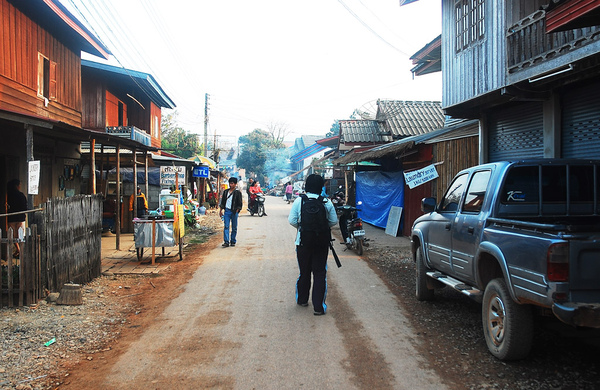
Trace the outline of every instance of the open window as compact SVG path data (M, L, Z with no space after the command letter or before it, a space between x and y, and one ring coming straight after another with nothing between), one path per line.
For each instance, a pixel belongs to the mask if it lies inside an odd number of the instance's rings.
M48 101L52 100L56 100L57 90L57 63L50 60L40 53L38 53L38 96L44 98Z

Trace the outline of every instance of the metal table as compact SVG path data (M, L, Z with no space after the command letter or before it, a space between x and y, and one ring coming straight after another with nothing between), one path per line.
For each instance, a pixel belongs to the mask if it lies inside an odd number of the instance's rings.
M142 219L134 220L134 238L138 261L142 259L144 248L152 248L152 265L155 261L155 248L161 247L163 256L165 255L164 248L178 246L179 260L182 260L182 249L183 243L182 236L176 223L175 219L164 219L155 218L151 219Z

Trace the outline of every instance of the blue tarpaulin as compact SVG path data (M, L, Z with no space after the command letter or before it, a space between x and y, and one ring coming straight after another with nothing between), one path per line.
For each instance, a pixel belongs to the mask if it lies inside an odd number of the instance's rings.
M362 210L358 214L365 222L381 228L386 228L388 216L391 206L404 207L404 180L402 172L362 171L364 172L356 172L356 202L362 201L361 205L356 207Z
M149 185L160 186L160 167L149 167L148 170ZM120 168L121 181L125 182L133 182L133 168ZM137 168L137 179L138 185L145 184L145 173L144 169ZM115 174L116 172L116 168L110 169L110 173Z

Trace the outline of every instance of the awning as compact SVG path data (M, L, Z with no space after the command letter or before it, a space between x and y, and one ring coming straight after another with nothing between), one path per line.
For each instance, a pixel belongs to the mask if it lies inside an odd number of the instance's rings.
M217 163L213 160L207 157L199 155L195 155L197 156L191 157L188 160L196 162L200 164L209 166L211 169L215 169L217 165Z

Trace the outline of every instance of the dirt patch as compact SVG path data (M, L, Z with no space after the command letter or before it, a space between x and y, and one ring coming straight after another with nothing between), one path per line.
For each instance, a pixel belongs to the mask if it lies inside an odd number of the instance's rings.
M535 329L534 347L528 359L514 362L500 362L489 353L485 344L481 321L481 304L449 288L436 291L436 300L429 302L418 302L415 297L415 271L410 248L383 248L372 245L364 256L372 269L376 272L396 296L406 315L419 337L415 344L434 370L454 389L600 389L598 379L600 372L600 333L596 331L579 331L561 324L551 318L537 317Z
M169 268L159 274L144 276L123 275L119 276L102 276L82 287L84 304L77 306L63 306L42 302L24 308L0 310L0 333L2 337L0 357L0 389L92 389L101 388L102 381L119 357L133 341L137 340L169 303L182 292L183 288L203 261L204 248L211 249L221 241L221 221L217 214L205 217L199 229L189 230L185 241L194 243L184 248L184 261L169 261Z

